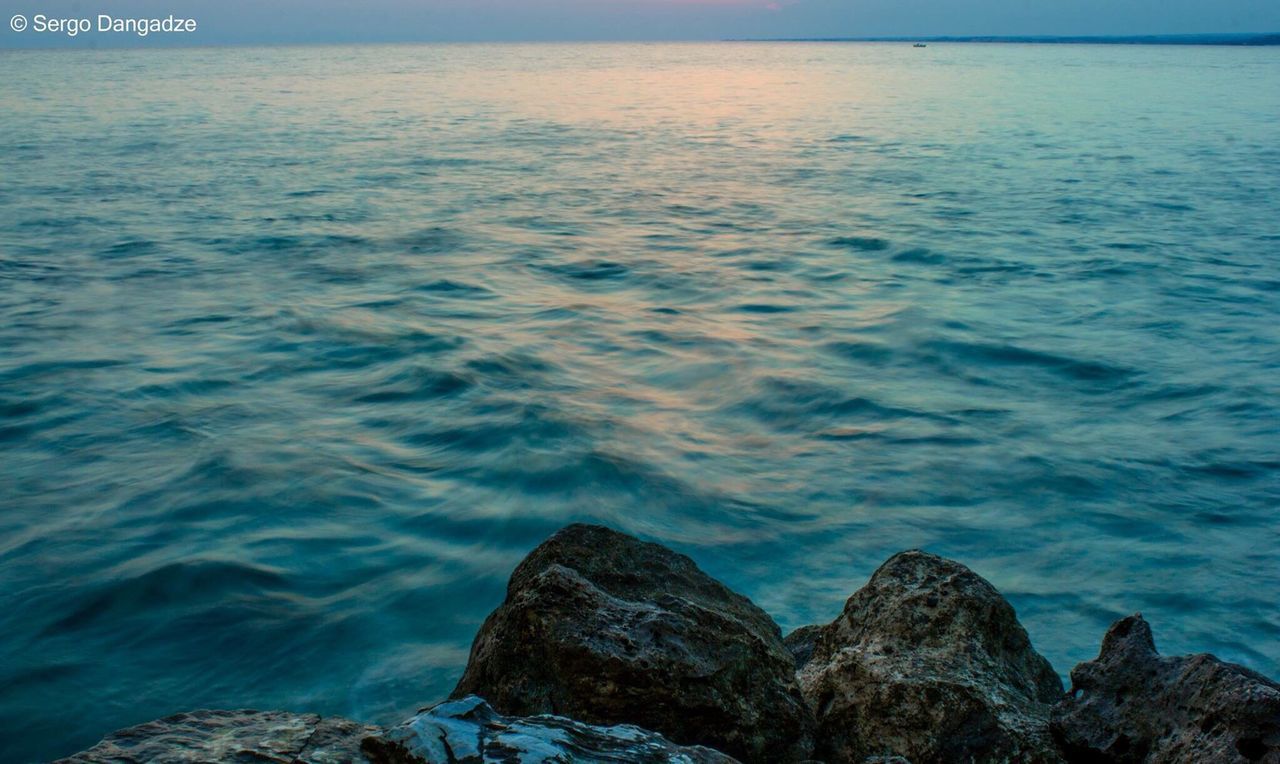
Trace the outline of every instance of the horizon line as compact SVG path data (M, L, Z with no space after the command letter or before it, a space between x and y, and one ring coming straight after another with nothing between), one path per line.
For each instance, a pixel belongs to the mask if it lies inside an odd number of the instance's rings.
M629 39L622 38L506 39L477 38L472 39L334 40L243 40L195 41L173 44L144 40L122 45L80 45L65 41L50 45L0 45L0 52L46 50L105 51L231 47L303 47L405 45L604 44L809 43L891 43L912 42L973 44L977 43L1032 44L1185 45L1249 47L1280 47L1280 31L1267 32L1073 35L1012 34L1008 35L927 35L821 36Z
M942 42L965 43L1034 43L1057 44L1090 43L1125 44L1238 45L1280 45L1280 32L1230 33L1119 34L1075 35L1010 34L1006 35L887 35L865 36L787 37L739 38L723 38L727 42Z

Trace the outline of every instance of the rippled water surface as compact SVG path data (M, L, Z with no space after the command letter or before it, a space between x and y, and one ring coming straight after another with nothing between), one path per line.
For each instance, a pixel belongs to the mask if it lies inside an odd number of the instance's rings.
M1280 49L756 44L610 45L600 44L0 53L0 761L47 758L86 746L111 729L191 707L283 707L388 722L451 689L480 620L500 601L508 572L533 545L570 520L596 520L673 546L764 606L786 628L828 619L888 554L917 545L964 561L1002 588L1059 672L1092 655L1112 618L1143 610L1166 652L1204 650L1280 675Z

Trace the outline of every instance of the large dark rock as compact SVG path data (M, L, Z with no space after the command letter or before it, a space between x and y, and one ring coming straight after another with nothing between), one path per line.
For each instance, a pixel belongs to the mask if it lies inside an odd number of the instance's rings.
M486 620L473 645L470 662L452 697L479 694L505 715L558 714L594 724L632 724L661 733L681 745L705 745L747 761L787 762L805 759L811 746L812 718L795 680L795 664L771 618L751 602L704 574L688 557L602 527L573 524L534 550L512 573L505 602Z
M361 752L361 741L367 736L380 734L378 728L338 718L323 718L317 715L280 712L234 711L197 711L172 716L115 732L92 748L61 761L66 764L196 764L230 762L253 762L289 764L349 764L368 761Z
M519 718L501 716L479 697L471 696L431 707L383 736L365 740L365 752L374 764L508 764L515 762L571 764L575 762L613 762L617 764L736 764L734 759L708 748L677 746L658 734L627 725L602 727L549 715Z
M1049 707L1062 696L1062 683L1048 662L1036 653L1009 603L986 581L960 564L918 550L891 557L846 604L841 616L822 630L800 675L803 691L818 715L815 758L830 762L860 762L875 756L901 756L917 764L929 762L1060 762L1048 732ZM802 647L805 640L797 636L792 643Z
M1260 762L1280 764L1280 685L1250 670L1204 654L1164 658L1157 653L1150 627L1139 614L1119 620L1106 632L1098 659L1078 665L1071 673L1073 692L1053 709L1052 732L1069 761L1162 764L1210 762Z

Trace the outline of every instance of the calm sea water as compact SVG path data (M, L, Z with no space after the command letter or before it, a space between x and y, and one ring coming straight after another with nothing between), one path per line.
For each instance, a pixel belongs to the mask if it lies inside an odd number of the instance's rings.
M1280 49L975 45L607 44L0 53L0 761L48 758L89 745L110 729L193 707L289 707L388 723L453 687L478 624L501 599L509 570L538 542L568 521L599 521L680 549L790 627L829 619L883 559L919 546L965 561L1010 596L1037 645L1062 673L1092 655L1112 619L1142 610L1166 652L1207 650L1275 676L1280 666Z

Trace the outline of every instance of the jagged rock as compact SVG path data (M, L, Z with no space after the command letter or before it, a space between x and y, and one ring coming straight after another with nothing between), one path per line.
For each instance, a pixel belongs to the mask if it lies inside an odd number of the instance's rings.
M1140 614L1118 620L1107 632L1097 660L1080 664L1071 672L1072 692L1053 709L1052 732L1069 761L1162 764L1213 762L1257 762L1280 764L1280 684L1243 667L1204 654L1164 658L1157 653L1151 630Z
M367 761L360 749L362 738L380 733L378 728L339 718L323 718L317 715L281 712L233 711L197 711L168 717L115 732L92 748L60 761L66 764L218 764L225 762L278 762L282 764L348 764Z
M817 713L816 758L830 762L861 762L870 757L904 757L917 764L932 762L1060 762L1048 732L1050 705L1062 696L1061 682L1048 662L1035 651L1012 608L993 586L961 564L916 550L895 555L876 571L869 583L848 600L840 617L822 629L810 659L800 672L801 687Z
M811 625L798 628L787 635L784 639L784 644L794 657L797 669L802 669L810 660L816 647L817 642L823 631L823 626Z
M467 670L452 696L481 695L503 714L521 716L552 713L596 724L633 724L661 733L678 744L708 746L750 762L789 762L808 758L813 720L796 683L793 658L783 645L779 628L763 610L700 571L690 558L602 527L573 524L534 550L513 572L504 603L487 619L475 640Z
M576 762L609 762L618 764L736 764L734 759L708 748L678 746L660 735L629 725L601 727L550 715L516 718L501 716L479 697L469 696L464 699L446 702L424 711L382 737L371 737L365 741L365 752L374 764L508 764L515 761L524 764L572 764Z

